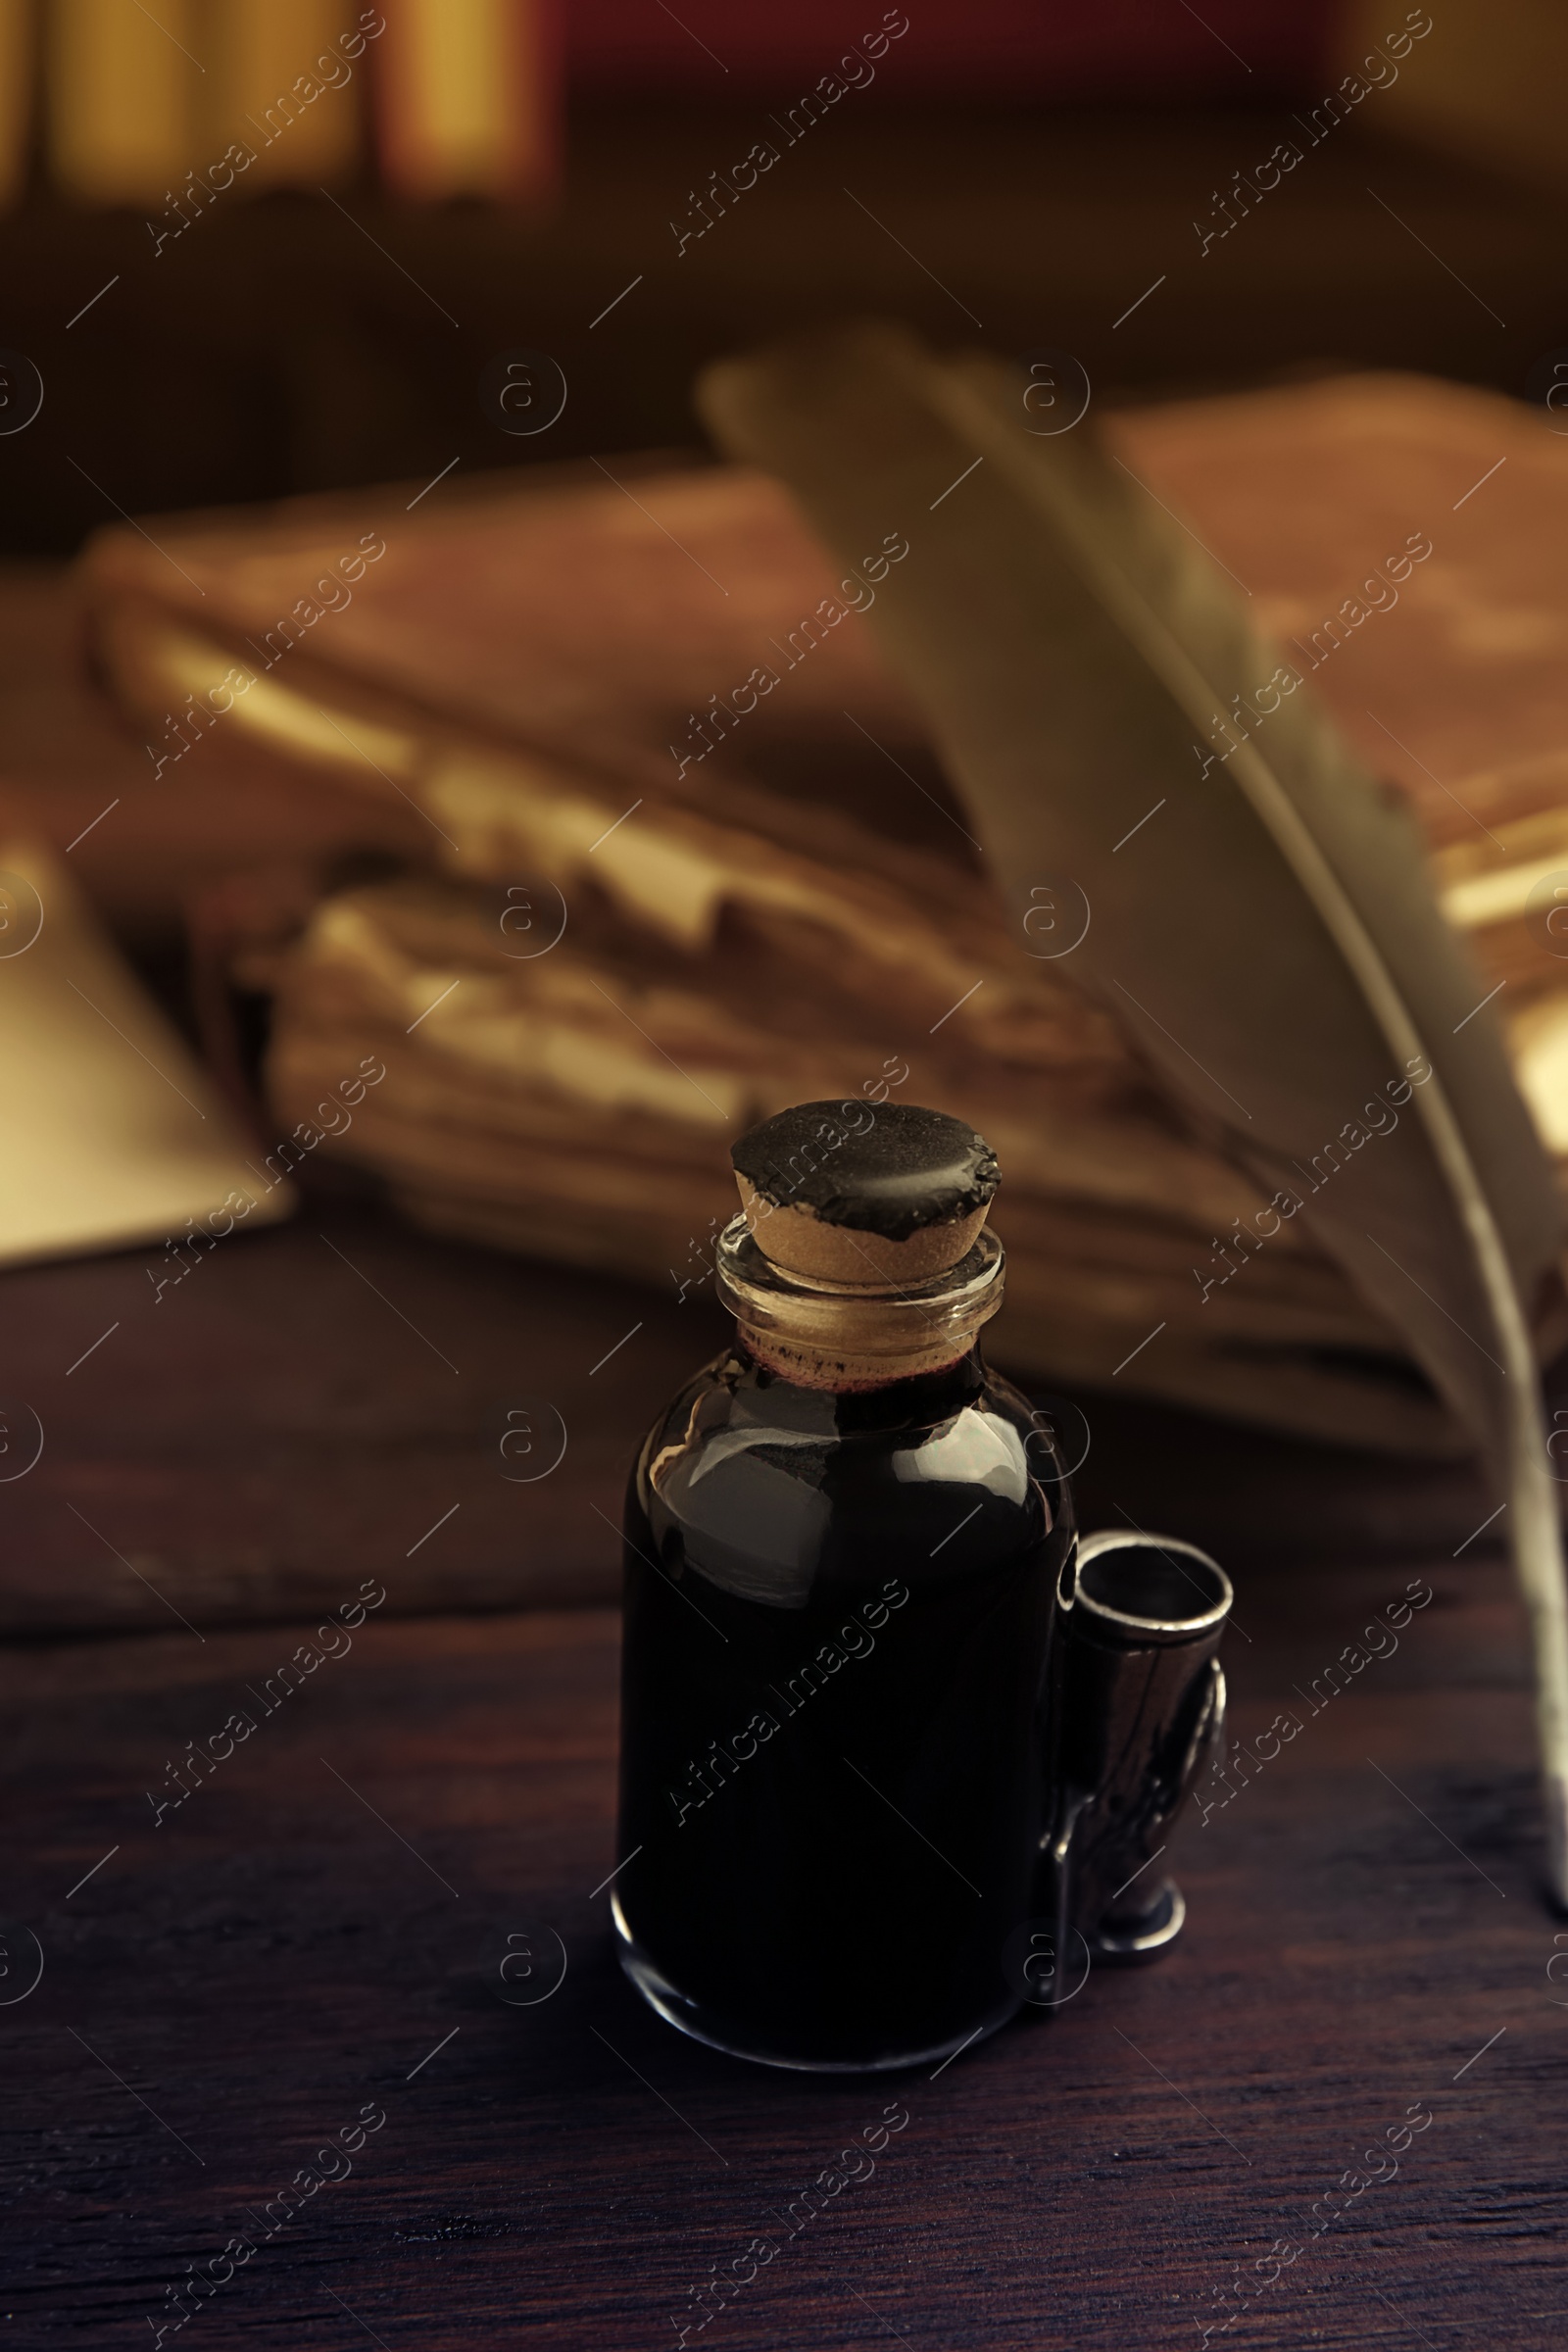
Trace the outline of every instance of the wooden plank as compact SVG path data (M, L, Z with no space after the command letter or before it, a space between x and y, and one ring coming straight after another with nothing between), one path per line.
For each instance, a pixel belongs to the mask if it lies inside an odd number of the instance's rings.
M425 1240L370 1210L354 1210L317 1195L290 1229L223 1239L157 1300L150 1276L168 1272L162 1249L7 1275L0 1284L10 1338L9 1386L41 1419L46 1441L37 1467L0 1490L6 1567L0 1582L0 1631L167 1627L173 1611L200 1623L290 1617L332 1604L373 1570L395 1609L492 1608L612 1597L618 1590L618 1518L626 1467L655 1410L720 1343L728 1323L693 1299L682 1306L624 1285ZM559 1468L529 1484L508 1474L532 1467L514 1435L503 1459L505 1414L533 1400L540 1449L564 1420L567 1447Z
M468 2346L668 2344L694 2317L690 2291L717 2268L737 2292L703 2335L740 2351L884 2341L926 2347L1177 2347L1236 2307L1216 2299L1280 2237L1301 2249L1232 2333L1253 2344L1475 2342L1538 2352L1568 2312L1557 2148L1566 2065L1553 1927L1535 1896L1537 1838L1520 1630L1500 1568L1434 1570L1435 1601L1220 1814L1179 1834L1192 1925L1178 1952L1149 1972L1095 1974L1058 2020L1021 2022L929 2079L814 2081L744 2067L684 2041L639 2005L612 1962L602 1882L613 1864L614 1619L608 1612L395 1622L383 1605L270 1717L253 1697L299 1638L283 1628L0 1652L13 1831L8 1907L42 1940L43 1981L1 2012L11 2094L9 2341L111 2340L170 2316L163 2289L221 2249L367 2104L385 2117L351 2162L220 2288L194 2341ZM1229 1661L1249 1740L1409 1580L1379 1570L1318 1582L1260 1572ZM565 1981L534 2007L503 2007L480 1974L486 1936L553 1929L565 1945ZM258 1720L243 1745L155 1829L145 1789L238 1706ZM1431 2119L1390 2174L1315 2235L1311 2207L1415 2106ZM791 2202L890 2106L906 2118L865 2175L808 2212ZM745 2278L755 2238L777 2249Z

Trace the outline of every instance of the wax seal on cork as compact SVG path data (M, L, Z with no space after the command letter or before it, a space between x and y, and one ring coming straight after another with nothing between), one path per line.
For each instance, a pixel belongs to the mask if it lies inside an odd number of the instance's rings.
M732 1156L746 1220L761 1252L774 1264L813 1281L849 1287L907 1286L932 1280L963 1259L974 1246L999 1184L998 1159L983 1138L964 1122L942 1112L913 1105L820 1102L791 1107L752 1130L733 1147Z

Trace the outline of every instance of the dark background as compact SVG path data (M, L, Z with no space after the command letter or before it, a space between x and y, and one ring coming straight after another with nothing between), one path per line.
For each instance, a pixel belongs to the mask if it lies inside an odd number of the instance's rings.
M0 442L5 543L12 553L66 554L119 507L132 514L395 478L427 481L456 456L469 469L697 442L688 387L705 359L817 319L893 313L942 344L977 340L1010 355L1053 346L1080 358L1102 402L1209 390L1333 367L1429 370L1523 395L1534 361L1568 339L1563 199L1378 133L1376 93L1312 148L1288 103L1047 107L894 105L874 88L850 95L678 260L669 221L691 219L690 194L768 133L766 98L697 104L688 96L579 105L569 119L560 206L535 218L466 202L424 209L395 203L369 183L326 197L286 191L218 204L157 257L140 215L67 211L42 188L0 227L5 344L33 358L47 385L43 412L28 432ZM490 357L519 346L554 356L570 388L561 422L532 440L507 436L481 412L477 379ZM1215 219L1214 195L1294 135L1304 160L1201 259L1193 221ZM593 329L589 322L641 272L644 281ZM1168 281L1118 326L1113 323L1162 272ZM66 323L118 272L119 280L74 327Z

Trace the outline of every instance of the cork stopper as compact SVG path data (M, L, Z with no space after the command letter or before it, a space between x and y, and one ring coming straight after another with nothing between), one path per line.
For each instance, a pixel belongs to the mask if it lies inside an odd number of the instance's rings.
M731 1151L746 1222L762 1253L775 1265L813 1281L853 1289L906 1287L930 1281L960 1262L975 1246L1000 1180L996 1156L983 1138L962 1120L915 1105L817 1102L789 1108L747 1133Z

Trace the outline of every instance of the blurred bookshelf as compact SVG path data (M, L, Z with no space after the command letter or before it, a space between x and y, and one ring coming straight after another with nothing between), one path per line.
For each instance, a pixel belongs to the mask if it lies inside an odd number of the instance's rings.
M1289 103L1110 107L881 106L873 93L814 123L748 193L733 178L770 112L764 97L582 100L569 112L559 191L550 208L399 198L367 170L324 192L279 188L210 203L174 241L156 246L146 205L74 206L36 180L0 223L0 346L34 363L46 388L37 421L0 439L4 553L64 555L118 510L130 514L440 473L698 441L688 396L693 371L713 353L848 313L894 313L942 342L979 341L1006 353L1064 348L1082 360L1101 403L1248 383L1324 366L1415 368L1523 394L1533 364L1568 338L1563 319L1563 197L1379 130L1368 107L1310 149ZM480 405L479 376L492 358L516 348L549 354L565 373L568 399L558 422L531 438L505 432ZM1220 195L1293 137L1303 160L1218 243L1200 244ZM706 188L710 228L679 246Z

